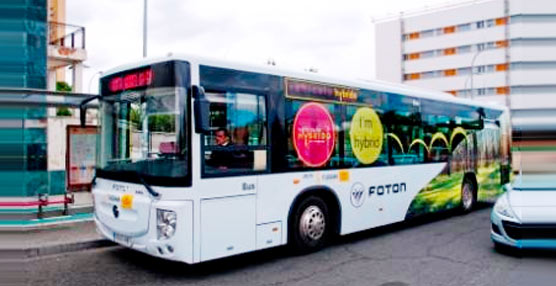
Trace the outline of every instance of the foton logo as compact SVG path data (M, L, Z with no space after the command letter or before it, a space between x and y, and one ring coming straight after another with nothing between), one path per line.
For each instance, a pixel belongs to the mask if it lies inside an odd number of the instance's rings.
M356 183L351 187L350 198L351 203L354 207L358 208L362 206L365 200L365 187L360 183Z
M373 186L369 187L369 196L371 196L375 194L379 196L394 194L400 193L402 192L406 192L407 186L406 188L406 183L393 183L395 184L390 184Z

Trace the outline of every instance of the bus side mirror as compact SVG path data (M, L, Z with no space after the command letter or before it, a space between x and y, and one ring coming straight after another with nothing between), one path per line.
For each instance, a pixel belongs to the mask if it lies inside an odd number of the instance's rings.
M209 122L210 112L210 108L209 110L210 103L206 97L203 87L194 85L192 88L192 93L194 100L194 112L195 128L195 132L198 133L206 134L210 133L210 126Z

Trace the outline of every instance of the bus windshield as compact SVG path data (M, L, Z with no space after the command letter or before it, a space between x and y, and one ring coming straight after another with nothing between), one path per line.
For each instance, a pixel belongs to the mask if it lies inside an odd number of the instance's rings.
M102 125L97 155L97 174L105 176L110 173L120 179L125 179L121 174L133 173L146 179L160 179L158 181L175 178L182 178L186 176L188 171L187 156L187 145L184 141L185 119L181 106L179 99L185 97L185 88L177 87L163 87L159 88L149 88L139 91L127 91L103 97L100 108L100 125Z

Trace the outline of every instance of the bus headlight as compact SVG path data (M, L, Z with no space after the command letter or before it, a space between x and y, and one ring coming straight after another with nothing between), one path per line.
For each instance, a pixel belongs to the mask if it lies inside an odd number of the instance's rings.
M173 211L167 210L157 209L157 238L160 240L165 240L171 238L175 234L177 218L177 214Z
M499 215L510 218L515 218L512 211L509 203L506 194L503 194L496 202L494 208L494 209Z

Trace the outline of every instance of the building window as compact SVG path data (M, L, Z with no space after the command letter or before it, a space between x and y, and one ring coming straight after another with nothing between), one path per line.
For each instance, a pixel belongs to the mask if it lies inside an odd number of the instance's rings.
M409 54L409 60L416 60L420 58L420 54L418 53L411 53L413 54Z
M456 48L446 48L448 49L444 49L444 55L452 55L456 54Z
M456 76L457 72L456 69L449 69L444 71L444 75L447 77Z
M484 43L481 43L477 44L477 49L478 51L482 51L485 50L485 45Z
M431 58L435 56L435 51L426 51L421 53L421 58Z
M456 53L458 53L458 54L471 52L472 48L470 45L465 45L467 46L462 46L458 47Z
M412 40L419 39L420 37L420 33L418 32L414 32L409 34L409 39Z
M447 27L444 27L443 29L443 33L446 34L454 33L456 28L455 26L451 26Z
M495 20L495 24L498 26L502 25L506 25L507 23L507 18L505 17L503 18L499 18Z
M409 79L412 80L416 80L420 79L421 76L420 73L411 73Z
M501 41L496 41L495 45L496 45L497 48L503 48L508 47L508 42L507 40L503 40Z
M428 72L424 72L421 74L421 78L424 79L428 79L436 77L436 73L434 71L430 71Z
M457 70L457 74L460 75L467 75L471 74L471 69L470 67L466 67L464 68L458 68Z
M506 63L504 64L500 64L496 65L496 71L498 72L503 71L507 71L508 69L508 64Z
M499 95L505 95L509 94L510 89L508 88L510 87L505 86L503 87L497 87L496 90L496 94Z
M493 19L488 20L486 22L486 26L490 28L491 27L495 26L495 20Z
M465 24L462 24L457 26L457 31L459 32L463 32L471 30L471 24L469 23Z
M475 23L477 24L476 25L477 29L481 29L485 27L485 21L479 21Z
M420 34L421 38L425 38L432 37L435 35L435 30L431 29L432 30L426 30L421 32Z

